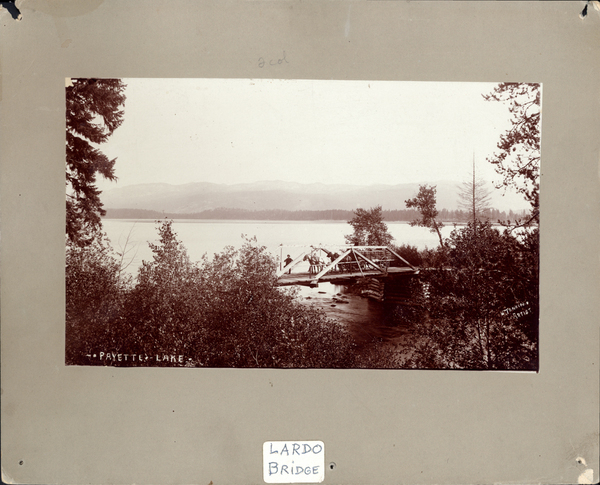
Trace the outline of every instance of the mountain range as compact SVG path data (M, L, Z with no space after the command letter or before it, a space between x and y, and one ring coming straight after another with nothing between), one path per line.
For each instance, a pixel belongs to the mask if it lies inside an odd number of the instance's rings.
M228 185L202 182L177 185L161 183L140 184L105 190L101 196L105 208L119 208L153 210L184 214L219 208L258 210L280 209L293 211L302 210L353 210L360 207L368 208L380 205L386 210L406 209L404 201L417 195L420 184L413 183L390 185L371 185L367 186L317 183L306 184L278 181L262 181L258 182ZM459 183L451 181L439 181L428 184L437 186L437 208L453 210L458 208ZM522 210L528 206L520 196L508 192L503 197L503 190L493 189L490 182L491 198L491 207L501 210Z

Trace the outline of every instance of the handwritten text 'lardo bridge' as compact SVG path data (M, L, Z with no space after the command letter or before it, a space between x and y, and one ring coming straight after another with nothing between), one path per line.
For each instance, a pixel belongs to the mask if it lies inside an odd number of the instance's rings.
M280 268L277 274L279 286L300 285L315 287L321 282L341 283L362 277L379 278L388 278L397 275L412 275L417 274L419 270L387 246L342 246L338 251L322 246L281 246ZM294 258L288 255L286 264L284 257L284 248L300 248L307 248L299 253L289 250L295 254Z

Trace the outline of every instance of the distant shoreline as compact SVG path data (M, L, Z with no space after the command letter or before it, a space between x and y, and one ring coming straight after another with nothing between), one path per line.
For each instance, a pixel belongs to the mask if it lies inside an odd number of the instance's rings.
M353 218L354 212L350 210L302 210L298 211L280 210L256 210L219 208L192 213L173 213L139 209L109 209L103 219L136 219L161 220L166 218L176 220L232 221L298 222L346 222ZM409 222L419 218L419 213L414 210L383 210L384 222ZM459 224L468 222L470 219L466 211L441 209L438 218L441 222ZM489 219L493 222L511 220L527 216L527 211L509 212L492 209Z

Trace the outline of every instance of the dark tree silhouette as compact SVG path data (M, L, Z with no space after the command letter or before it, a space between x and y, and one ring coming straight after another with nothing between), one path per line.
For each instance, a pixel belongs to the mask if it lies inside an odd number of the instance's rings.
M416 197L405 201L407 208L415 208L421 213L421 219L414 220L410 222L410 226L430 227L430 231L437 233L440 242L440 246L444 247L443 239L440 231L442 227L444 227L443 223L437 220L438 212L436 208L436 186L423 185L419 187L419 191Z
M110 180L117 180L113 170L116 159L111 160L95 146L104 143L123 122L123 106L125 99L123 92L126 86L120 79L71 79L66 88L66 183L67 189L66 212L66 233L70 242L79 246L88 246L97 235L101 226L101 216L106 214L99 196L101 192L95 185L97 173Z
M496 172L504 178L497 188L514 187L531 205L531 220L539 223L539 180L540 158L541 85L537 84L513 83L500 83L490 94L482 96L487 100L507 103L510 115L511 128L501 136L498 146L499 151L487 160L495 166Z
M360 208L354 211L354 218L347 222L352 226L354 230L353 234L345 235L346 243L358 246L386 246L390 244L393 239L392 235L388 231L387 225L383 221L382 207L378 206L367 210Z

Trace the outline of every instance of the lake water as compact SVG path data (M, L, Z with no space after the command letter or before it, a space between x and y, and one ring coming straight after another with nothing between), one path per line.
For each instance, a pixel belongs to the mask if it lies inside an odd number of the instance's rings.
M289 254L294 258L311 245L315 246L322 245L338 251L345 245L344 235L352 233L352 227L345 222L263 221L174 220L173 226L178 238L184 245L192 261L199 261L204 253L210 258L228 245L239 248L243 243L242 234L252 237L256 236L258 244L266 246L268 251L278 258ZM326 311L328 315L346 325L359 343L373 339L400 342L407 329L392 329L381 324L383 317L383 304L354 295L348 288L322 282L317 288L299 287L299 298L306 304L316 305ZM135 275L143 260L152 261L152 252L147 244L158 242L157 224L153 220L103 219L104 229L116 252L125 253L123 262L130 274ZM437 236L426 228L412 227L407 223L388 222L388 229L394 238L394 245L408 244L421 249L438 247L439 242ZM442 230L443 237L447 237L454 228L446 225ZM308 262L305 268L299 266L299 270L308 271Z
M238 221L174 220L173 227L179 240L183 242L192 261L200 260L204 253L211 257L228 245L240 248L243 243L242 234L252 237L256 236L258 243L267 247L270 252L278 258L283 251L283 259L289 253L293 258L304 251L304 247L321 245L333 248L345 245L344 235L352 233L352 227L345 222L263 221ZM129 263L128 270L134 275L143 260L152 260L152 253L147 243L158 241L157 224L152 220L104 219L102 224L116 252L126 252L125 262ZM407 223L399 222L388 222L388 228L394 239L394 245L409 244L420 249L437 247L439 243L437 236L426 228L412 227ZM453 226L447 226L442 229L442 236L447 237L452 230Z

